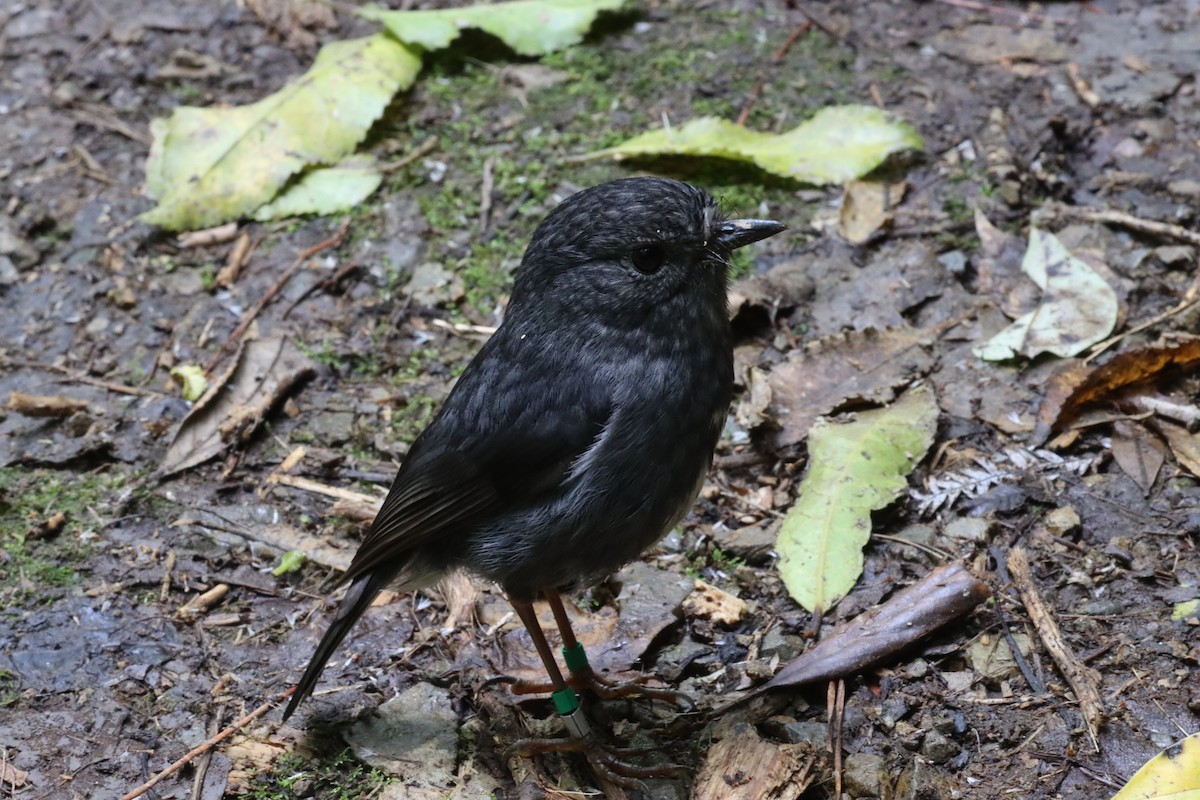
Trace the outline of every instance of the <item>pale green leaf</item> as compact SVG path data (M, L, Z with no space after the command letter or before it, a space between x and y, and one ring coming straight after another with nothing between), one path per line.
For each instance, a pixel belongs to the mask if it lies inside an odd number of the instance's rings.
M364 17L382 22L395 37L408 44L431 50L444 48L457 38L463 29L477 28L497 37L519 54L527 56L539 56L579 43L600 12L618 10L626 0L519 0L513 2L441 10L391 11L370 5L359 12Z
M417 54L383 33L365 38L331 43L322 48L310 70L281 90L251 105L231 108L178 108L168 120L155 120L150 127L154 138L147 166L146 194L159 200L159 205L142 216L146 222L174 230L204 228L247 215L273 198L293 175L310 165L337 163L352 152L396 93L412 84L421 66Z
M808 436L809 468L799 490L799 500L789 509L778 535L779 572L791 596L809 611L827 610L850 591L863 569L862 550L871 535L871 512L889 505L905 487L907 476L933 443L939 407L930 389L922 387L911 390L887 408L858 413L854 421L842 423L821 419L811 429Z
M1192 618L1196 618L1200 617L1200 598L1180 602L1174 605L1171 620L1174 622L1181 622Z
M256 220L265 221L307 214L330 214L347 210L356 206L377 189L384 177L369 159L349 159L338 166L313 169L305 173L296 181L288 186L271 202L259 208L253 215Z
M1047 352L1063 357L1074 356L1110 335L1119 317L1119 302L1115 291L1087 264L1070 253L1056 236L1031 227L1028 247L1021 268L1044 291L1040 305L973 350L977 357L987 360L1007 360L1019 355L1031 358Z
M1200 800L1200 733L1193 733L1152 758L1135 773L1112 800Z
M840 183L861 177L877 167L892 153L924 147L922 139L910 125L891 117L880 109L869 106L841 106L822 109L810 120L783 134L760 133L723 119L708 117L694 119L684 125L647 132L614 147L592 154L596 156L611 155L618 158L654 155L687 155L725 158L752 163L767 172L811 184Z
M185 400L193 402L199 399L206 392L208 385L207 377L202 367L196 364L181 364L171 369L169 374L182 388L182 395Z
M304 551L296 550L289 550L281 556L278 565L272 569L272 575L279 576L300 570L308 560L307 556Z

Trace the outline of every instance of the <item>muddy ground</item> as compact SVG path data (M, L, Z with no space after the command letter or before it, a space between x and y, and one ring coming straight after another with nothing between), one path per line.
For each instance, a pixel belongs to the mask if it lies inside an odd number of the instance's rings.
M676 176L708 187L733 213L778 217L791 227L744 260L738 364L768 371L805 344L875 330L923 332L903 382L933 386L942 409L936 445L914 479L1026 443L1055 359L987 364L970 347L1007 324L1002 298L1024 286L1018 274L990 287L973 213L1022 238L1034 213L1061 202L1196 229L1200 202L1200 1L969 4L901 0L827 3L648 3L602 21L582 45L532 63L477 35L428 60L424 75L373 130L367 149L396 161L434 135L430 153L391 173L380 191L350 215L346 238L305 265L258 318L258 336L294 342L313 372L257 434L209 462L160 481L153 476L189 407L166 376L172 365L213 359L243 314L301 252L335 234L342 217L243 226L254 247L241 276L227 289L214 284L233 242L191 247L138 222L149 121L182 104L251 103L305 70L320 43L373 30L344 8L259 2L142 2L8 3L0 14L0 390L77 400L61 417L0 410L0 793L13 798L117 798L291 685L329 617L321 586L351 554L363 524L320 492L266 481L289 453L306 448L290 476L376 494L503 308L511 273L538 218L575 188L642 171ZM1172 607L1200 593L1200 489L1180 457L1138 474L1109 457L1116 439L1151 461L1166 451L1153 435L1109 418L1060 443L1059 455L1084 460L1083 470L1016 470L1000 493L926 513L904 498L878 515L859 587L819 622L789 598L773 566L772 535L805 467L804 443L774 436L778 396L747 431L745 414L732 418L700 505L657 551L579 601L594 660L616 676L644 670L696 697L700 711L686 714L645 702L599 704L592 713L616 741L648 747L695 772L722 739L750 731L812 767L807 797L835 797L834 745L842 752L842 791L853 798L1106 798L1156 751L1200 727L1196 618L1171 620ZM319 694L284 726L273 709L154 789L161 798L581 796L596 784L574 757L508 758L504 749L523 736L554 734L553 710L543 698L516 700L489 676L537 672L528 644L492 587L460 585L374 607L326 671ZM826 104L876 103L910 121L926 140L924 154L889 167L908 181L889 226L853 247L832 227L842 190L797 186L749 169L678 159L622 164L573 158L670 120L711 113L764 130L787 129ZM993 588L995 599L884 666L847 679L840 732L831 746L825 686L781 692L726 719L704 711L765 679L818 636L956 557ZM1194 307L1170 315L1194 280L1196 246L1159 229L1066 220L1049 213L1039 224L1101 260L1125 307L1121 332L1164 315L1112 349L1141 347L1194 331ZM1018 543L1031 553L1037 590L1053 611L1069 648L1094 671L1104 713L1093 743L1075 698L997 562ZM679 610L698 578L743 598L749 610L732 624ZM285 542L321 544L321 555L298 572L272 575ZM180 606L222 583L229 592L205 614L178 615ZM652 797L687 797L689 781L650 780ZM1187 374L1159 389L1192 408ZM381 728L399 753L379 757ZM372 710L399 695L389 718Z

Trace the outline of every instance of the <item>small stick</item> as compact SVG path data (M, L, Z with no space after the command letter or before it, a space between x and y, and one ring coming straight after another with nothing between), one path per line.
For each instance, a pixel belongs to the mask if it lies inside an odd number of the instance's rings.
M1180 241L1200 247L1200 233L1174 224L1144 219L1113 209L1100 209L1053 204L1045 208L1038 216L1045 218L1073 219L1088 222L1097 222L1120 226L1146 235Z
M1099 677L1097 673L1078 659L1063 637L1060 629L1049 608L1039 593L1032 577L1028 555L1023 547L1017 545L1009 553L1007 564L1015 587L1039 637L1073 690L1095 751L1099 753L1098 732L1104 713L1103 704L1099 692Z
M1186 292L1182 300L1174 307L1121 333L1093 346L1092 351L1082 362L1086 365L1113 345L1132 335L1140 332L1185 311L1200 302L1200 276L1196 277Z
M494 174L495 156L489 156L485 159L482 169L479 227L479 235L483 236L488 230L493 201L492 196L494 185Z
M937 0L945 4L966 9L980 11L1000 15L1009 15L1041 21L1048 21L1055 24L1069 24L1070 20L1030 11L1014 9L986 4L975 0Z
M396 161L379 167L380 171L387 173L397 171L406 167L434 150L438 144L438 138L435 136L430 136L415 149L405 156Z
M205 367L205 374L211 374L216 365L233 343L241 338L249 326L295 273L307 260L321 251L339 246L344 239L350 224L350 218L347 217L333 236L314 245L303 252L276 280L256 303L244 314L242 319Z
M264 703L254 710L206 741L194 748L164 770L122 797L120 800L134 800L147 792L160 782L181 769L197 757L209 751L222 741L260 717L277 704L289 698L295 691L294 685L275 698Z

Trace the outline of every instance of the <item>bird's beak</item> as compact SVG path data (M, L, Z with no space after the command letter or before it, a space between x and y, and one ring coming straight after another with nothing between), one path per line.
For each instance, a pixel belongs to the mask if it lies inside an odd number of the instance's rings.
M774 220L744 219L738 219L725 221L718 226L715 239L718 246L730 251L761 240L781 232L786 229L786 225Z

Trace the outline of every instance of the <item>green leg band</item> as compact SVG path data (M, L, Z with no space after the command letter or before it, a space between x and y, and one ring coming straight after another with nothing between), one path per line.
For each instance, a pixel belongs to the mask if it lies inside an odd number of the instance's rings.
M588 659L585 651L581 643L576 642L574 648L568 649L565 645L562 649L565 662L570 672L575 673L589 669Z
M569 688L565 688L552 692L551 697L555 707L559 714L563 716L568 716L574 713L580 706L578 698L573 690Z

